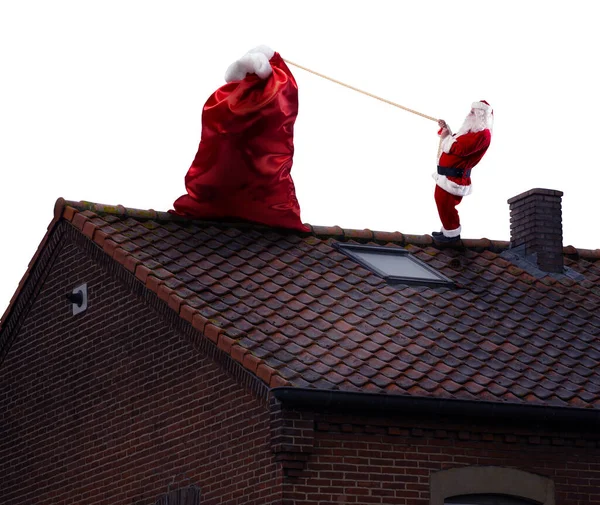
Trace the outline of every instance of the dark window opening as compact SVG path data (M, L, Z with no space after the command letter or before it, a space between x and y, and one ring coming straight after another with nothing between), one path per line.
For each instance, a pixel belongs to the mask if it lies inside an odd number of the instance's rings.
M172 490L163 495L156 501L155 505L199 505L201 493L198 487L191 485L183 488Z
M383 278L390 284L423 285L433 287L454 287L453 281L413 256L406 249L377 246L335 243L334 247L342 252L364 267Z
M465 495L457 496L445 499L445 505L539 505L538 502L516 497L506 495L490 494L474 494L470 495Z

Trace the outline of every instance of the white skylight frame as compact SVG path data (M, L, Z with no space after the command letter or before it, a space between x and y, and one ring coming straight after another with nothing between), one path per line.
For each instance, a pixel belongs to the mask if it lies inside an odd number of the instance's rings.
M405 249L397 247L390 247L371 245L364 245L341 243L337 242L333 246L364 267L381 277L389 284L394 285L398 284L415 285L434 287L446 287L455 288L454 282L450 279L412 255ZM421 271L423 275L400 275L396 272L392 273L383 269L369 261L365 256L371 256L375 254L384 258L403 258L395 267L399 267L402 262L408 266L407 270L417 271Z

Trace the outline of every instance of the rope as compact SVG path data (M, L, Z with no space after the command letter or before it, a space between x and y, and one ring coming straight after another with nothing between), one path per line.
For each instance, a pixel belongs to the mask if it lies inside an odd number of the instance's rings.
M323 78L348 88L363 94L384 102L412 113L433 121L437 122L438 119L419 112L378 96L344 83L297 64L286 59L283 59L286 63L297 67L301 69Z

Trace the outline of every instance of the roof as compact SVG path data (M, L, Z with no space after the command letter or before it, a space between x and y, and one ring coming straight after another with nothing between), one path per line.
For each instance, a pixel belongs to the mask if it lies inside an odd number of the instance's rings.
M510 259L509 242L465 239L456 245L436 245L430 236L312 226L309 234L248 224L198 222L168 213L58 199L53 222L68 221L112 257L202 334L270 387L285 386L333 391L356 391L428 398L485 401L560 407L600 409L600 250L564 249L565 263L572 275L541 275ZM339 241L401 247L454 281L456 287L392 286L333 247Z

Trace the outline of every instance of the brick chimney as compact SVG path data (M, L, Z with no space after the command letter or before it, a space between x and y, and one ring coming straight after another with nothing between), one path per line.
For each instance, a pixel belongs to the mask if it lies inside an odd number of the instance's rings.
M511 249L522 247L526 256L534 258L538 267L545 272L562 273L564 269L562 249L562 219L561 200L563 195L562 191L535 188L509 199L511 239L510 244Z

